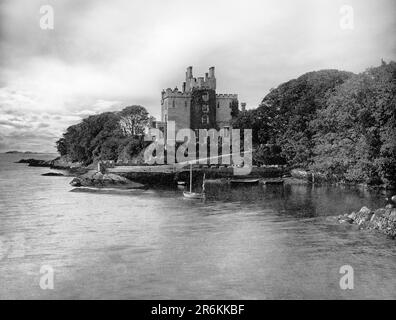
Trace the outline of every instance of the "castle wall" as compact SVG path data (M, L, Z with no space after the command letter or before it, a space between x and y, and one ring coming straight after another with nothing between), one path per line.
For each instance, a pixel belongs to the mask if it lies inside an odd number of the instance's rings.
M232 104L236 102L237 104L238 96L235 94L217 94L216 97L216 117L217 125L220 129L224 127L225 126L230 126L230 123L232 119Z
M201 129L208 129L216 127L216 104L215 106L216 99L216 95L214 90L208 89L193 89L191 96L191 105L190 124L192 130ZM208 121L203 122L203 117Z
M175 121L176 125L176 131L181 129L190 127L190 118L191 98L191 94L186 94L176 90L172 91L167 90L167 91L163 96L162 104L162 108L163 112L161 121L165 122L170 121Z

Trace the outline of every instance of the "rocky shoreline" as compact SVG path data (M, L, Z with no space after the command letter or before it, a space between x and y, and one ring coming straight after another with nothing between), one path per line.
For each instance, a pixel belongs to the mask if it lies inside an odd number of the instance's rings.
M80 163L76 162L72 162L67 159L67 157L58 157L54 159L50 160L43 160L31 158L25 159L21 159L15 163L27 164L31 167L46 167L51 169L66 170L73 175L83 174L89 171L91 167L87 167Z
M360 229L364 229L377 230L384 234L385 234L394 239L396 238L396 208L392 205L388 205L384 208L380 208L375 210L374 211L366 207L362 207L358 212L353 212L349 214L340 215L337 219L339 223L345 223L354 224L358 225Z
M141 189L145 188L145 185L132 181L124 177L120 176L116 174L108 173L103 173L93 170L92 170L84 174L74 178L70 183L74 187L115 187L129 189Z
M48 173L42 175L49 176L75 176L69 184L77 188L73 190L88 188L112 188L128 190L129 189L138 189L142 190L147 188L147 183L141 183L133 181L130 176L124 176L113 173L100 172L84 166L79 163L72 163L63 157L59 157L53 160L22 159L16 163L26 163L30 166L35 167L47 167L53 169L60 169L67 170L68 174L56 173ZM347 213L336 218L339 223L345 223L357 225L361 229L377 230L396 240L396 195L390 199L386 207L373 210L363 206L358 212ZM315 182L313 181L308 181L308 175L297 174L293 171L290 178L284 178L285 182L295 184L299 182L304 183Z

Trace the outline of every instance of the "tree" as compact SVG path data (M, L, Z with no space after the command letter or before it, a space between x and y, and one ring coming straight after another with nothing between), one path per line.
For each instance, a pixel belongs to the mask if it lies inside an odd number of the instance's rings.
M261 106L257 109L262 109L262 113L266 115L267 122L262 126L272 129L268 132L269 140L282 148L282 153L290 165L295 166L306 167L310 164L313 153L313 146L312 138L315 133L314 128L311 127L311 121L315 119L317 111L324 107L328 95L339 85L352 76L352 73L335 70L321 70L307 73L295 79L282 84L268 94L262 101Z
M328 98L325 108L318 111L317 118L311 123L316 132L313 139L315 145L312 169L321 171L338 180L374 183L383 182L392 184L396 182L396 69L396 63L392 62L376 68L371 68L362 73L352 77L334 91Z
M122 132L126 136L130 136L143 135L147 127L149 127L150 121L149 115L145 108L139 105L133 105L123 109L120 113L119 111L120 121L119 121Z
M68 155L72 161L81 162L85 164L89 164L96 160L116 160L126 147L131 144L126 155L130 157L134 156L134 152L139 153L141 144L136 142L131 142L131 140L136 141L135 136L140 141L149 120L147 111L142 106L132 106L124 109L120 112L107 112L87 117L77 124L69 127L63 135L63 137L57 141L57 148L61 155ZM123 156L126 156L124 151Z

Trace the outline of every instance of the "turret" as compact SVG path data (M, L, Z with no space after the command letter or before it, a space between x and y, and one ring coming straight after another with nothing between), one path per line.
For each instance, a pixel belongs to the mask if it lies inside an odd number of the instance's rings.
M190 79L193 78L192 67L193 66L189 66L187 69L186 75L186 79Z
M210 67L209 70L209 78L215 78L215 67Z

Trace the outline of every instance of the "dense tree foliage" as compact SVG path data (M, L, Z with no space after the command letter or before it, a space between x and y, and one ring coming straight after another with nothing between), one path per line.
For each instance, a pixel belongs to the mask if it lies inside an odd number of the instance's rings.
M129 107L124 108L119 114L120 118L120 123L121 129L125 135L130 136L140 135L144 134L144 130L149 126L149 115L145 108L138 105L134 105Z
M67 155L72 161L76 161L88 164L95 160L116 160L120 159L125 160L130 159L138 154L144 147L144 130L148 127L149 121L148 113L143 106L130 106L119 112L107 112L85 118L79 123L68 128L61 139L57 141L57 149L61 155Z
M394 184L396 179L396 63L392 62L387 64L383 62L381 66L369 69L361 74L355 75L351 73L334 70L325 70L307 73L296 79L282 84L267 95L257 109L242 112L234 121L234 128L253 128L253 141L256 150L255 163L286 163L292 167L300 167L321 172L333 179L353 182L384 183Z
M313 140L315 147L315 154L311 168L325 172L331 177L348 181L375 183L380 182L393 183L396 179L396 63L392 62L376 68L370 68L365 72L352 77L336 89L326 102L326 107L318 112L317 117L312 123L316 133Z

